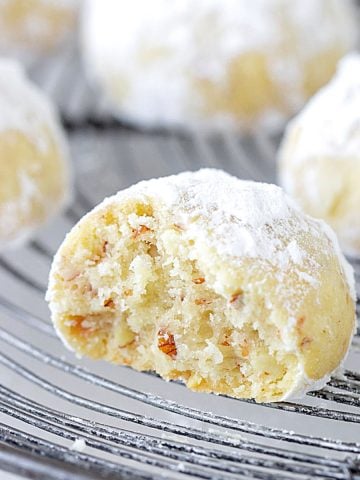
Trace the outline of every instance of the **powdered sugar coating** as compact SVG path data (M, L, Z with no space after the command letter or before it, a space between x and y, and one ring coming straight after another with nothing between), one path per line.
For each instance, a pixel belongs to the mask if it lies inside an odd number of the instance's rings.
M76 438L72 444L71 443L70 450L72 450L78 452L83 452L85 449L87 445L85 440L81 438Z
M319 265L312 264L312 260L297 240L304 232L317 239L327 238L329 253L337 256L353 298L355 298L355 288L353 270L340 251L335 234L323 221L314 219L302 213L296 205L283 191L280 187L270 184L241 180L220 170L212 169L202 169L196 172L186 172L176 175L141 182L105 200L95 209L102 209L108 204L127 201L136 198L140 200L154 199L164 205L179 222L186 226L187 235L200 238L206 243L212 245L221 256L226 256L232 259L255 258L266 262L277 267L279 271L287 269L290 264L298 267L299 273L310 268L313 277L309 283L312 288L319 275Z
M221 85L225 83L229 64L241 54L249 52L261 52L265 55L273 82L279 87L286 113L280 109L265 106L258 123L273 128L284 122L289 110L294 111L303 105L306 96L303 88L305 63L320 53L331 48L347 51L355 44L356 26L352 21L353 14L352 1L336 0L254 0L250 2L242 0L174 0L170 3L166 0L136 0L129 2L114 0L89 0L86 5L83 21L83 50L89 74L105 86L122 116L145 125L179 124L192 126L201 120L204 124L216 127L235 127L238 120L229 112L225 111L203 117L201 110L202 101L193 84L198 77Z
M292 152L292 162L300 163L310 157L325 156L332 158L360 157L360 54L353 53L346 56L339 64L337 72L332 81L313 97L302 111L288 126L288 130L300 129Z
M42 168L40 162L29 162L23 170L14 171L20 191L19 195L0 204L0 232L11 232L17 229L16 237L0 239L0 248L7 246L15 246L27 239L33 230L35 226L24 226L18 230L18 213L22 212L26 217L31 207L31 202L35 199L42 201L49 216L68 202L71 195L70 188L70 171L68 146L63 133L56 113L49 99L33 84L27 79L23 70L19 64L9 59L0 59L0 136L14 133L23 135L27 141L33 143L35 150L44 156L53 149L55 145L64 167L64 181L62 199L55 206L52 199L48 200L43 199L36 182L37 175ZM7 161L9 159L0 159L0 163Z
M360 224L358 212L360 196L358 187L360 171L360 55L352 52L339 63L337 73L327 86L315 95L303 110L288 126L279 153L279 171L281 183L289 194L298 200L303 209L312 215L326 220L334 229L338 235L343 251L352 256L360 256Z
M63 143L63 136L60 131L57 118L52 105L42 92L33 84L28 81L23 70L19 64L9 59L4 58L0 60L0 132L8 130L14 130L22 132L25 135L34 143L39 150L44 151L50 146L47 143L48 139L44 136L44 124L50 129L52 134L59 143Z

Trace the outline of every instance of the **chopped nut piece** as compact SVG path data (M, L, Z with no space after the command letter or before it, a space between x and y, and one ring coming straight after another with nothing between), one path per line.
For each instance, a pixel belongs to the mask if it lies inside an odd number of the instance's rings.
M75 272L72 274L70 274L66 277L63 273L63 279L66 281L71 281L79 277L80 276L80 272Z
M115 308L115 304L113 300L110 298L109 298L104 301L104 307Z
M104 258L106 255L108 245L108 241L106 240L101 243L102 244L97 245L91 258L88 259L95 265L99 264Z
M296 322L296 328L299 333L302 329L303 325L305 321L305 317L303 316L301 317L299 317Z
M173 224L174 229L178 230L179 231L184 231L184 227L180 226L182 225L177 224Z
M234 303L238 301L242 296L243 294L243 290L240 289L233 294L232 295L230 299L230 303Z
M150 256L154 258L154 257L158 256L158 250L156 246L157 245L151 244L149 246L148 253Z
M106 253L108 244L108 241L105 241L102 246L102 250L104 254Z
M304 337L301 341L301 339L304 335L304 327L305 317L303 316L301 317L299 317L296 321L295 329L299 337L300 337L299 342L300 347L303 347L303 344L304 340L308 337ZM309 342L305 341L305 344Z
M131 289L125 289L124 292L124 296L132 296L133 294L133 290Z
M69 265L69 266L65 267L67 266L62 267L59 273L60 273L61 278L65 281L71 281L80 276L81 274L81 272L73 267L74 266ZM65 260L64 258L63 263L63 265L66 265Z
M310 344L312 341L313 340L309 337L304 337L301 342L300 345L301 348L303 348Z
M195 299L195 304L198 305L207 305L212 303L212 300L203 298L199 298L201 299Z
M174 338L175 337L164 328L160 328L158 332L158 348L164 353L172 358L175 358L177 354L177 350Z
M205 282L205 278L203 277L197 277L199 278L195 278L192 280L194 284L198 284L196 285L203 284Z
M146 233L151 230L150 228L144 225L140 225L137 229L132 229L132 238L135 239L139 236Z
M91 294L92 299L93 298L98 294L98 290L93 287L91 283L87 282L81 286L80 290L83 294L87 294L87 293Z
M221 343L221 345L226 346L230 346L229 338L231 337L231 330L227 328L226 328L223 335L224 336L224 340Z

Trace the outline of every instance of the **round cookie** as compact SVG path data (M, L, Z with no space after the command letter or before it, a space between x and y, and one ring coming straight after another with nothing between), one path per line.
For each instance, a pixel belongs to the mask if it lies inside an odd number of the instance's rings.
M0 51L8 55L11 54L19 55L25 59L35 54L46 53L52 50L62 42L70 34L74 31L77 17L77 12L79 4L79 0L0 0Z
M360 54L351 54L341 61L337 73L331 82L316 95L305 108L288 126L279 153L279 168L280 180L285 190L295 198L306 212L316 217L322 218L332 226L336 232L343 250L350 255L360 256L360 98Z
M338 60L354 46L358 28L351 0L189 0L135 0L128 2L121 0L90 0L86 3L82 25L82 40L85 62L89 75L103 88L115 113L123 119L147 127L205 127L217 129L247 129L261 126L273 130L282 125L287 117L297 111L314 92L331 78Z
M42 224L63 206L69 195L69 180L68 149L56 115L49 100L33 85L28 81L19 65L11 61L2 59L0 63L0 222L0 247L9 246L27 237L34 229Z
M55 328L67 346L79 354L133 367L138 370L153 370L166 379L181 379L193 390L219 393L241 398L254 398L260 402L277 401L301 396L309 390L323 387L331 373L344 360L355 327L354 282L352 270L341 254L334 234L324 223L305 216L279 188L273 185L243 181L217 170L207 169L139 183L106 200L83 218L66 237L53 262L47 295Z

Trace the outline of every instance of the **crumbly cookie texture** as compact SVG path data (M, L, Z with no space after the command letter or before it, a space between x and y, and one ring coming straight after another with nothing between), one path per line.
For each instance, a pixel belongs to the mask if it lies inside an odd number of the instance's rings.
M70 192L68 149L56 115L49 100L27 79L19 65L9 60L0 59L0 222L0 248L11 246L28 237L34 229L41 225L67 202Z
M272 185L243 181L218 170L205 169L139 183L106 200L83 218L66 237L53 262L47 295L55 328L67 346L79 354L133 367L138 370L154 370L165 379L182 379L190 389L245 398L254 398L259 402L277 401L297 397L312 389L321 388L346 355L355 326L353 272L339 250L335 236L325 224L302 214L280 188Z
M288 116L296 112L313 93L330 79L340 58L355 46L358 28L352 0L201 0L152 0L135 0L128 2L121 0L87 0L82 23L82 47L89 76L102 86L115 112L123 118L146 127L175 126L183 128L237 129L250 129L260 126L273 130L281 127Z
M0 0L0 51L8 55L9 53L17 55L22 59L26 60L36 54L45 53L51 51L69 36L75 29L77 14L79 6L79 0Z
M288 125L279 153L279 166L280 180L285 190L295 198L306 212L316 217L322 218L332 226L336 232L343 250L350 255L360 256L360 187L360 55L354 53L346 57L340 62L337 73L330 83L314 96L302 112Z

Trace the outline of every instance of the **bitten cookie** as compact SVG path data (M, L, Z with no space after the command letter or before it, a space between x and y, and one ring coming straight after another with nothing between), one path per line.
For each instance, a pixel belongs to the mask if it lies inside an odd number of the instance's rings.
M288 126L279 153L279 168L280 180L285 190L295 198L307 213L325 220L334 228L344 251L351 255L360 256L360 54L352 54L343 59L333 80L312 99L305 108Z
M70 186L69 178L68 149L56 115L49 100L32 84L28 81L19 65L11 61L1 59L0 64L0 222L0 247L10 246L30 235L33 230L44 223L50 216L58 211L68 199Z
M250 129L261 126L273 130L281 127L288 116L296 112L308 98L330 79L340 58L355 46L358 28L355 8L350 0L147 0L88 0L85 5L82 26L82 44L85 62L90 77L99 84L107 95L114 112L123 119L147 127L165 127L225 129Z
M332 371L339 366L347 353L354 328L354 285L352 270L341 254L334 234L325 224L302 214L280 188L272 185L243 181L217 170L206 169L139 183L106 200L83 218L68 235L56 255L51 271L47 296L55 328L68 347L83 355L133 367L138 370L154 370L166 379L182 379L190 389L267 402L293 398L324 385Z

